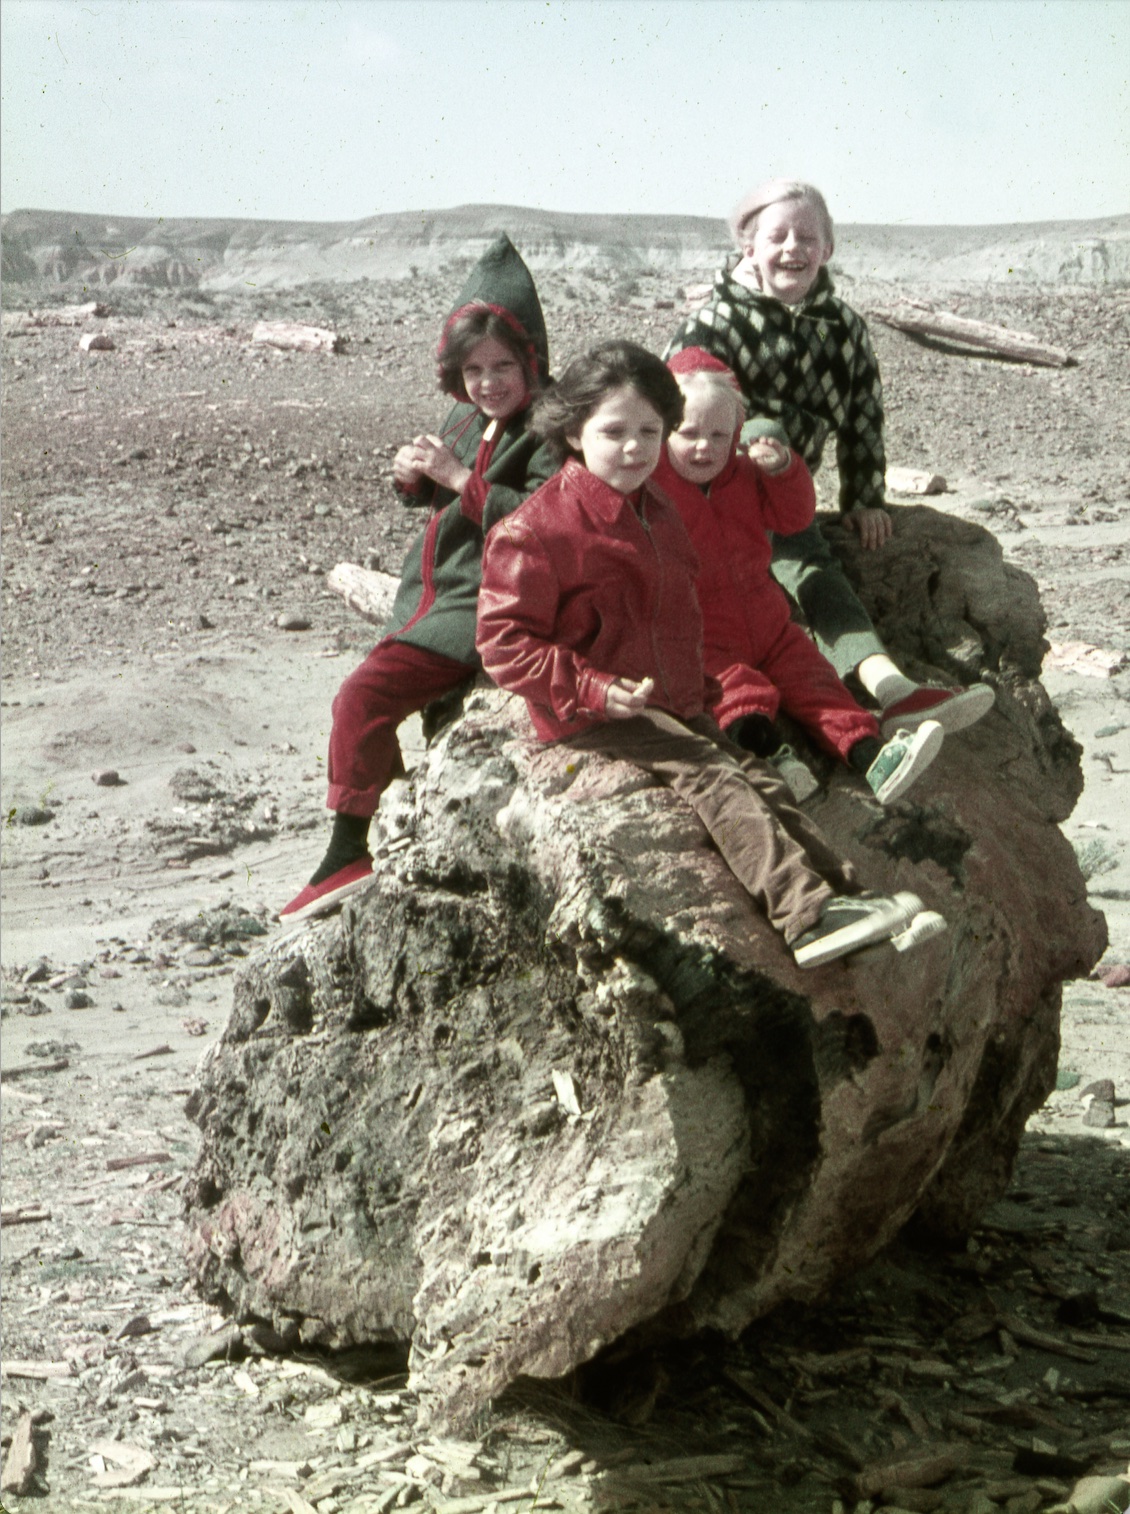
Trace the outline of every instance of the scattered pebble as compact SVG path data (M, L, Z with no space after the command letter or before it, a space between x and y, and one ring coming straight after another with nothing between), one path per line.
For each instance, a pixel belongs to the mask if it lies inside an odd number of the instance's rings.
M93 783L98 786L110 787L123 785L124 781L117 770L110 768L95 770L91 775Z
M9 812L9 820L13 823L25 826L36 826L45 824L54 819L55 812L46 808L34 805L26 805L17 807Z
M295 632L310 630L312 623L308 618L298 614L285 613L278 616L276 622L279 629Z

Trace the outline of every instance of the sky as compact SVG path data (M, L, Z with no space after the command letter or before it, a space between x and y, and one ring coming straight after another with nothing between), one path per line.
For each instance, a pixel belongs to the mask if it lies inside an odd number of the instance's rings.
M767 176L788 175L820 184L838 221L896 224L969 224L1086 218L1130 212L1130 0L563 0L0 0L0 209L35 208L110 215L351 221L379 213L489 203L578 212L725 215L745 189Z

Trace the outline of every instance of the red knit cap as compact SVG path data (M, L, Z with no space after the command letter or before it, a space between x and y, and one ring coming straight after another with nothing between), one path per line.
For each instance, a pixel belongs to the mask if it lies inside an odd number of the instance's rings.
M739 383L735 374L727 365L701 347L691 346L680 350L667 361L667 367L675 375L699 372L711 372L724 375L737 392L741 392Z

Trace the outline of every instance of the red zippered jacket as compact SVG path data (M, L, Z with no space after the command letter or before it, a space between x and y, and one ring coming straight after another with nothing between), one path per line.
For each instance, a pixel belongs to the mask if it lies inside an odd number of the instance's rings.
M547 742L573 734L605 719L605 693L615 678L654 678L656 687L649 703L682 718L702 714L708 694L703 673L702 622L694 585L699 564L680 516L670 500L648 481L641 489L638 506L592 474L573 458L560 471L492 529L487 537L479 602L477 644L485 669L500 687L525 696L538 737Z

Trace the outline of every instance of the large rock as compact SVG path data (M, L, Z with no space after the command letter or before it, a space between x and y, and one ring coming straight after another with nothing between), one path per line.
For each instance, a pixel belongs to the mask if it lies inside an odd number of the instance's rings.
M191 1269L208 1296L328 1348L375 1341L409 1347L413 1380L442 1418L462 1420L519 1375L558 1376L618 1338L716 1328L734 1334L784 1299L813 1299L879 1249L916 1213L935 1230L958 1234L1004 1189L1025 1120L1054 1084L1061 981L1089 970L1105 944L1072 851L1058 830L1080 791L1078 752L1038 683L1043 622L1032 580L1003 564L997 542L983 530L921 508L897 511L895 541L880 554L853 555L849 537L830 528L894 652L917 674L993 681L998 707L977 727L951 740L910 801L884 812L843 766L812 809L873 888L912 888L950 920L949 932L904 957L886 945L815 972L799 972L679 800L627 765L534 743L521 702L486 689L431 747L410 788L388 795L378 829L400 841L379 865L379 879L338 917L276 940L242 972L225 1037L206 1060L189 1108L204 1135L187 1202Z

